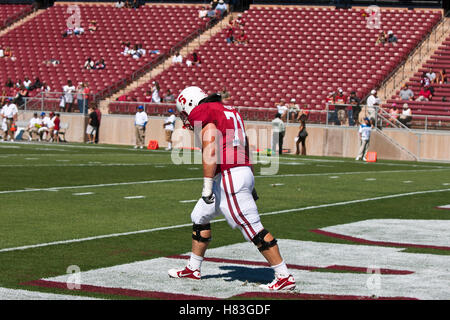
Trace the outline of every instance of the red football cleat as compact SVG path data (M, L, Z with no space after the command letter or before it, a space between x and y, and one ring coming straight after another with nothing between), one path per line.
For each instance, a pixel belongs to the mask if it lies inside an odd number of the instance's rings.
M259 287L270 291L291 290L293 290L296 286L295 280L292 275L290 275L286 277L280 277L276 275L274 280L271 283L267 284L260 285Z
M188 278L198 280L202 279L201 278L200 271L198 270L192 270L187 267L187 266L183 269L170 269L168 272L169 276L172 278Z

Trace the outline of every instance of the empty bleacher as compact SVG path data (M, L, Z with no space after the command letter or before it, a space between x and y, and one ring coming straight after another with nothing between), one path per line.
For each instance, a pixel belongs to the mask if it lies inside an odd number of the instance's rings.
M11 47L16 60L0 59L0 83L4 84L9 77L14 81L27 77L31 79L38 77L49 85L52 91L60 92L70 78L75 85L80 81L89 83L93 95L101 96L112 92L127 81L131 81L135 73L170 51L170 49L186 40L201 27L205 25L205 20L198 19L198 7L190 5L158 5L144 6L138 9L116 9L112 3L108 5L102 4L95 5L79 4L81 26L85 29L85 33L79 36L69 36L63 39L62 34L67 28L68 19L74 12L68 12L68 5L55 5L36 17L5 34L0 39L1 45ZM123 50L122 41L129 41L132 45L142 43L148 54L138 60L120 54ZM106 64L106 70L86 70L82 67L89 56L96 61L103 58ZM98 29L92 33L88 31L88 23L92 20L96 21ZM61 61L58 66L44 65L43 60L54 59ZM150 54L151 50L159 50L159 54ZM32 95L37 93L33 90Z
M250 118L265 119L268 114L267 110L257 108L274 108L276 102L283 98L287 101L293 97L303 107L311 109L323 109L327 95L338 88L343 88L345 92L356 91L359 97L364 97L381 83L441 19L441 12L429 10L409 10L399 9L383 10L381 16L381 26L384 31L392 30L399 40L396 44L374 45L380 30L368 28L363 9L338 10L330 8L252 6L243 16L246 23L244 28L250 39L250 45L228 45L225 40L225 30L217 35L197 50L203 61L201 68L188 67L184 65L174 65L153 79L159 81L163 92L169 88L176 94L187 85L197 85L209 92L222 90L224 86L232 94L228 104L256 108L245 115ZM145 83L128 94L138 101L144 101L145 92L149 89L151 83Z
M32 11L32 7L31 5L19 4L8 4L4 5L0 5L0 30L6 27L19 19L23 17Z

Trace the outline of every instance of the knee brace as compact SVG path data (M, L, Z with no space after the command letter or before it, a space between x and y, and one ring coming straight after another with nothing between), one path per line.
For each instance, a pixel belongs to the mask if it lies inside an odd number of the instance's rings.
M275 246L277 244L277 240L275 238L269 242L264 240L265 236L270 232L265 229L264 229L256 235L252 240L253 243L257 246L259 251L261 252L265 250L267 250L271 247Z
M200 224L195 224L194 222L193 226L193 230L192 239L193 239L200 242L209 242L211 241L211 237L207 238L201 236L200 232L204 230L211 230L210 223L202 225Z

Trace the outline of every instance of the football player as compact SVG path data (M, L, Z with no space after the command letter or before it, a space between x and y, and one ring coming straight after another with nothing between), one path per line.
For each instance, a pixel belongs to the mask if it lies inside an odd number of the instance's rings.
M249 157L249 148L243 120L235 108L222 105L220 94L208 95L198 87L187 87L178 96L176 105L185 127L193 129L201 128L203 176L204 176L202 195L196 204L191 214L193 224L192 241L192 252L187 266L183 269L170 269L168 273L171 278L182 278L201 279L201 265L207 248L211 239L211 232L210 221L221 213L232 228L238 227L247 241L252 241L273 269L275 273L275 278L271 283L260 285L264 289L273 291L294 289L296 284L280 254L277 241L262 225L255 201L257 197L254 187L254 177Z

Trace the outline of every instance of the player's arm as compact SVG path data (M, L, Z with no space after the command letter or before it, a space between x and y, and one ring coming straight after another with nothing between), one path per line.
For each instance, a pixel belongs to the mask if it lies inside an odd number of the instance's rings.
M209 123L203 128L201 133L202 139L202 160L204 181L202 193L202 197L205 202L209 204L214 202L213 189L213 179L216 172L217 165L216 150L216 134L217 132L216 127L213 123Z

